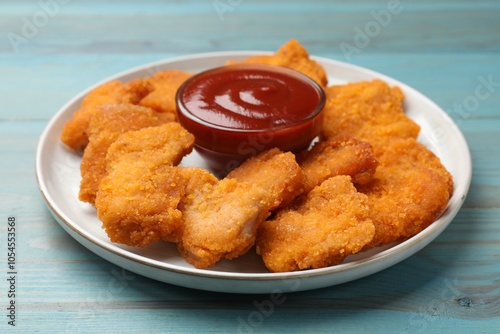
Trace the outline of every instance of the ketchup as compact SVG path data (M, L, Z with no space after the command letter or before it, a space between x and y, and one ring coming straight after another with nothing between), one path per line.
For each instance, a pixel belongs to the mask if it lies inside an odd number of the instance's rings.
M298 122L310 116L319 104L321 97L317 89L301 76L261 66L248 68L235 66L230 71L225 68L212 70L192 80L185 86L180 100L192 115L208 123L223 127L238 129L270 129L284 126Z
M303 74L287 68L269 65L251 64L239 64L216 68L194 75L181 85L176 95L177 111L179 122L195 136L195 148L205 159L209 166L225 174L244 160L265 150L276 147L282 150L297 153L309 147L312 140L321 132L322 122L321 112L325 103L325 95L321 87L313 80Z

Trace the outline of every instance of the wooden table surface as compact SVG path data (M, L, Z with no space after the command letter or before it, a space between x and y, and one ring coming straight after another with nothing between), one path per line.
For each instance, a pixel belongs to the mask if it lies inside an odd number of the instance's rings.
M445 0L329 1L199 0L193 1L3 0L0 4L0 147L2 154L0 162L0 256L2 268L0 290L0 333L78 333L208 332L221 333L321 333L500 333L500 2L493 0ZM474 168L471 187L463 207L449 227L433 242L415 255L384 271L349 283L322 289L286 294L282 302L265 311L260 308L270 295L244 295L204 292L161 283L121 269L87 250L66 233L51 216L39 192L34 175L34 157L40 134L59 108L79 92L115 73L150 62L200 52L236 50L274 50L291 38L299 40L312 54L363 66L387 74L421 91L450 114L466 137L472 154ZM10 282L8 232L10 216L16 219L16 279ZM12 300L15 304L15 313L10 311Z

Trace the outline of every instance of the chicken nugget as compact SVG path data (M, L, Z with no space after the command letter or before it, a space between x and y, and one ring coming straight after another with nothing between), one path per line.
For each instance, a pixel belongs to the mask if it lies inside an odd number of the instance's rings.
M339 135L337 136L328 138L315 144L312 149L299 155L298 162L304 173L304 180L305 194L325 180L333 176L340 175L350 175L354 184L366 184L372 179L379 162L374 156L372 147L369 143L360 141L348 135Z
M185 130L177 123L168 123L163 125L124 133L110 146L106 160L107 174L100 183L95 202L98 217L102 222L105 230L112 242L122 243L131 246L144 247L162 238L166 238L180 226L182 214L178 207L181 200L185 195L187 179L174 164L180 161L181 157L190 152L195 138Z
M89 136L89 142L84 151L80 168L82 178L80 185L79 200L93 204L98 187L101 180L106 174L106 165L105 160L108 149L118 136L128 131L137 130L145 127L156 126L162 123L156 115L157 113L151 109L130 104L106 104L95 107L97 112L90 121L87 132Z
M274 210L280 206L283 206L289 203L296 197L304 192L304 179L302 170L297 163L294 155L290 152L285 153L276 148L269 150L249 159L228 174L225 178L231 178L243 182L255 183L268 190L268 196L273 202L269 208L270 210Z
M357 192L351 181L350 176L335 176L328 179L312 190L291 206L278 212L274 218L261 224L258 233L256 244L257 253L261 255L265 265L270 271L277 272L293 271L314 268L320 268L341 263L348 255L357 253L372 240L375 230L374 226L369 217L369 209L366 196Z
M216 176L205 169L197 167L178 167L176 172L177 172L185 179L185 188L184 190L185 196L179 205L179 210L184 211L189 202L191 202L197 194L209 193L214 185L216 185L219 181ZM170 234L162 236L163 240L170 242L179 243L182 241L183 228L181 226Z
M184 196L185 184L186 180L177 171L177 167L163 165L153 169L148 161L134 160L133 163L122 161L118 163L101 182L96 199L97 216L103 223L103 228L112 242L138 247L145 247L171 233L181 225L182 214L177 208L180 201Z
M202 187L196 188L184 198L179 207L182 212L182 224L179 231L179 237L178 250L187 261L198 268L205 268L213 265L222 259L231 259L246 253L254 244L258 227L282 201L289 200L301 186L302 173L292 153L284 153L278 150L272 150L260 154L235 169L224 179L216 183L211 182L207 183Z
M120 159L128 159L129 161L145 159L151 163L158 166L163 165L169 165L174 166L179 164L184 156L191 152L194 144L194 136L185 129L177 122L170 122L162 125L143 129L140 131L129 131L120 135L119 140L115 141L108 151L106 158L108 166L112 166L113 162Z
M385 244L403 238L408 238L418 233L435 221L446 207L453 191L453 180L451 175L436 156L423 145L412 138L396 139L384 146L384 153L380 155L380 165L377 169L372 182L358 187L359 191L367 195L370 208L370 215L376 228L376 233L369 247Z
M416 123L404 114L403 105L404 95L399 88L390 86L379 80L330 87L327 92L329 100L325 109L325 122L323 131L326 136L338 133L346 133L361 140L368 141L373 147L375 157L379 160L379 164L371 182L358 186L359 191L367 195L370 208L370 215L376 228L376 234L368 248L413 236L431 224L445 209L451 195L453 184L452 176L441 163L440 159L417 140L420 128Z
M223 258L232 259L247 252L254 245L257 227L266 219L269 214L266 203L266 190L256 185L245 182L239 182L234 179L225 179L214 185L210 184L186 197L180 207L182 214L182 240L178 245L179 251L186 261L198 268L205 268L213 265Z
M153 109L162 114L162 116L170 118L172 121L176 119L176 107L175 96L178 88L186 79L190 77L189 73L178 70L165 70L156 73L156 74L148 79L148 83L150 83L152 87L152 91L141 100L139 104Z
M124 103L131 104L136 104L151 91L152 87L146 80L140 79L136 79L127 83L123 83L117 80L110 81L99 86L87 94L83 100L80 108L74 113L72 118L67 122L63 128L61 136L61 141L73 150L80 151L84 149L88 143L88 128L90 120L95 113L99 112L98 106L105 104L120 104Z
M404 95L398 87L392 87L380 80L352 83L339 86L332 86L327 89L327 101L324 111L324 119L323 134L325 138L345 133L359 140L369 142L374 148L377 155L378 142L394 138L417 138L421 127L404 114L403 105Z
M250 57L240 62L231 61L227 64L241 63L254 64L263 64L281 66L293 69L308 76L319 84L320 86L325 87L327 86L327 77L326 72L322 66L310 58L308 51L297 41L292 39L280 47L274 55L262 55Z

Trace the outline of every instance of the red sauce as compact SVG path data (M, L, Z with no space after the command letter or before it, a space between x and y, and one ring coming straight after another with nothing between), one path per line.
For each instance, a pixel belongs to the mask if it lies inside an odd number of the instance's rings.
M300 75L286 71L278 71L274 68L264 67L236 67L230 70L226 68L212 70L194 78L185 86L180 100L192 115L204 121L218 126L239 129L269 129L293 124L306 118L317 108L321 98L318 90Z
M188 79L178 90L176 98L179 122L189 131L195 135L195 149L206 158L211 166L220 170L228 171L244 159L270 148L277 147L285 151L298 152L308 147L311 142L321 131L321 114L325 101L324 91L313 80L298 72L282 67L267 65L230 65L203 72Z

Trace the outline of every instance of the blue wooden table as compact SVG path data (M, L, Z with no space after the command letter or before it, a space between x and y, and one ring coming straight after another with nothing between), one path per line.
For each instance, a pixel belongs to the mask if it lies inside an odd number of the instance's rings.
M265 332L300 333L312 332L359 333L500 333L500 117L500 2L493 0L465 1L424 0L332 1L198 0L194 1L3 0L0 4L0 185L0 282L0 333L65 332L113 333L172 332L256 333ZM450 114L465 135L472 153L474 169L470 191L463 207L449 227L429 246L397 265L368 277L333 287L284 295L273 307L263 308L271 296L226 294L198 291L165 284L125 271L90 252L69 236L52 218L38 190L34 174L34 156L39 137L48 121L62 105L82 90L115 73L150 62L193 53L230 50L274 50L291 38L297 39L313 54L359 65L384 73L410 85L428 96ZM15 224L15 281L9 273L9 228Z

